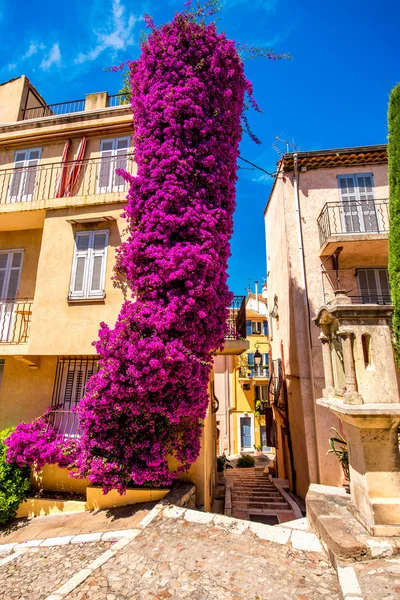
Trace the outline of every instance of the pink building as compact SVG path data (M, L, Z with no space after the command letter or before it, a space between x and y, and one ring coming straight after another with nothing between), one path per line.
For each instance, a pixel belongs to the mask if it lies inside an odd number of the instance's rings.
M338 419L327 409L315 403L325 387L320 332L313 321L320 307L332 301L336 290L344 290L354 304L390 304L390 294L387 274L389 218L386 145L284 154L278 166L277 176L265 210L270 344L274 369L273 388L277 393L275 408L278 476L288 478L292 489L304 497L311 482L341 486L343 474L335 456L327 455L330 427L340 428ZM345 390L345 381L337 381L336 386ZM342 370L338 368L335 377L340 380Z

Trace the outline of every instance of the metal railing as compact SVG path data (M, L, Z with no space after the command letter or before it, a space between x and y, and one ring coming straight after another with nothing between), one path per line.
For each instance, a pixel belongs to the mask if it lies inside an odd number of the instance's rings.
M48 423L61 434L65 438L78 438L82 435L79 429L79 418L76 410L53 409L48 412Z
M60 103L31 107L23 109L22 119L25 120L44 117L61 115L82 112L85 110L85 99L80 100L77 100Z
M331 235L335 235L342 234L346 235L366 233L387 233L389 230L389 199L375 199L377 200L355 201L329 202L325 204L317 220L320 242L321 247Z
M0 344L22 344L27 343L29 337L30 331L33 302L33 299L0 299Z
M269 366L247 366L249 365L240 367L239 373L239 377L247 379L248 378L252 379L263 378L269 378Z
M130 100L130 95L125 93L118 93L120 94L110 95L108 96L107 105L109 107L114 107L129 104Z
M246 296L234 296L231 304L229 308L228 325L227 333L225 335L225 340L231 340L246 339L246 318L245 305Z
M59 197L75 197L117 192L126 192L127 184L123 178L115 173L116 168L121 168L132 174L133 164L133 159L131 154L111 157L104 157L74 161L44 164L19 168L0 169L0 204L8 204L51 199Z
M387 305L391 305L392 301L390 295L386 294L385 295L379 294L372 293L368 294L356 295L348 294L352 304L370 304Z

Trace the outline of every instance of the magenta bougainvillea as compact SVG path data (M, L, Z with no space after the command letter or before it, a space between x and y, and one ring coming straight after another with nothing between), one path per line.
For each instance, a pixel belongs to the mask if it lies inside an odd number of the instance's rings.
M66 440L51 424L51 410L49 410L31 423L26 424L22 423L18 424L14 433L4 441L8 447L7 454L8 462L16 464L21 467L28 465L35 466L36 470L40 470L45 464L57 464L61 467L67 467L71 466L75 463L79 449L79 445L77 439L71 438Z
M116 270L132 291L132 301L125 301L113 330L102 322L96 349L99 355L99 372L90 379L87 394L79 405L80 431L79 452L57 452L63 445L55 432L45 439L39 420L30 426L20 425L9 443L9 458L26 464L52 462L65 466L66 454L82 475L106 491L114 487L123 492L129 484L167 485L194 462L199 454L202 424L208 405L208 386L213 351L223 345L231 294L227 286L227 262L230 252L229 240L232 234L238 147L242 131L242 117L245 94L253 106L251 84L245 79L243 63L234 43L218 32L214 23L205 24L204 13L190 12L190 8L158 29L148 17L147 24L152 32L142 44L140 59L129 63L132 92L133 134L137 175L124 174L130 185L125 215L128 226L128 237L118 251ZM169 455L175 458L175 467L168 463ZM27 441L34 447L27 450Z
M126 175L130 183L126 213L128 237L118 251L117 271L124 276L136 301L124 303L114 330L103 324L96 347L100 360L100 370L89 382L87 394L79 406L82 429L81 450L78 463L81 473L106 490L113 487L123 491L129 482L167 484L197 458L200 449L201 421L205 416L209 399L207 390L213 351L223 345L230 295L226 281L235 203L236 164L241 133L241 118L245 92L251 93L251 87L244 75L243 64L232 41L218 33L214 24L203 25L185 13L174 16L174 20L158 29L147 19L152 32L143 44L140 60L130 63L135 156L138 169L136 178ZM176 470L168 467L167 456L173 454L180 465Z

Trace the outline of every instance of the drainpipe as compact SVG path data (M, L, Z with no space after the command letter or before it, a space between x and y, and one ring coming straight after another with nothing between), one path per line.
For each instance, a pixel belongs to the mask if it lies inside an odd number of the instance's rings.
M305 315L307 330L309 341L307 345L310 369L310 380L312 396L312 404L314 425L315 449L317 468L317 474L318 482L321 481L319 453L317 432L316 413L316 407L314 385L314 376L312 350L312 337L310 324L311 320L306 277L305 257L304 252L303 235L301 221L301 214L298 183L299 176L298 169L298 156L296 152L293 156L294 162L294 170L293 181L296 209L296 215L298 235L299 248L301 272L301 276L303 289L303 300Z

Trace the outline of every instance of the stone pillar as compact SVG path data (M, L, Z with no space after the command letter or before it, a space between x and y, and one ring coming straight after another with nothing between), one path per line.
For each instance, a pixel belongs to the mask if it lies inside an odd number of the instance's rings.
M98 109L107 107L108 96L107 92L100 92L98 93L86 94L85 111Z
M323 391L324 396L328 397L333 395L334 389L334 382L332 362L330 342L330 337L321 332L319 339L321 340L322 344L323 364L325 381L325 387Z
M343 414L339 416L342 420L349 453L351 504L352 510L359 520L373 535L388 536L400 535L400 457L398 441L398 427L400 423L400 415L369 415L368 417Z
M339 329L336 335L342 339L343 355L344 366L346 387L346 391L343 396L344 402L348 404L362 404L363 402L361 395L357 393L358 388L357 383L353 350L353 342L354 334L352 330Z

